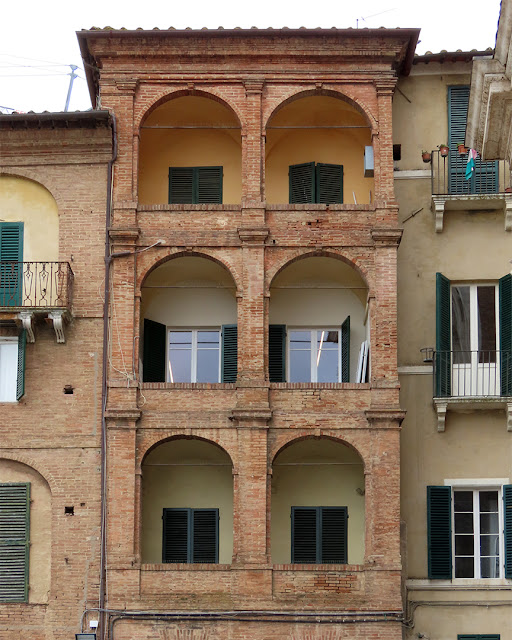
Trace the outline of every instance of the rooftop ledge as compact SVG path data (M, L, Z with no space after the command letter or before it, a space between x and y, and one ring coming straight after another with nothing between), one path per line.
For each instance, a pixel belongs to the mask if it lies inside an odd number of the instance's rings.
M450 211L496 211L503 210L505 218L505 231L512 231L512 193L497 193L495 194L456 194L432 195L431 210L435 217L435 231L440 234L443 230L444 222L444 214Z
M448 409L455 412L462 413L478 410L505 410L507 419L507 431L512 432L512 397L506 396L456 396L452 397L433 397L433 403L437 413L438 422L437 427L437 432L445 432L445 425L446 413Z

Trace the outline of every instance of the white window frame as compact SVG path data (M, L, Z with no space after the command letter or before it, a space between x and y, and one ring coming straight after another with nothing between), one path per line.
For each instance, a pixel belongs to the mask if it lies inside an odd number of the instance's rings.
M170 332L192 332L191 357L191 383L197 383L197 333L200 331L218 331L219 335L219 346L218 350L219 356L219 360L218 373L216 383L220 382L221 378L222 356L222 328L217 326L218 327L167 327L166 352L166 380L169 384L174 382L171 378L170 355Z
M337 327L287 327L286 361L287 382L289 382L291 369L290 358L292 349L290 345L291 341L291 331L310 331L310 378L309 383L317 383L317 367L316 362L318 355L316 335L313 340L313 332L322 331L329 332L335 330L338 334L338 378L335 382L341 382L342 370L342 362L341 353L342 347L341 342L342 338L341 333L341 326Z
M18 360L18 337L2 337L0 340L0 403L8 403L17 402L17 398ZM15 345L15 353L14 357L10 359L9 363L6 367L2 353L2 345ZM10 395L3 395L2 392L6 379L10 380L13 393Z

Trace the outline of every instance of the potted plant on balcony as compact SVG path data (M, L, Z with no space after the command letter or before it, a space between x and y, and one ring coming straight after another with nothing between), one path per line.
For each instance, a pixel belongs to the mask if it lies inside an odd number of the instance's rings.
M426 151L422 150L422 159L424 163L430 163L431 161L431 152Z
M448 156L449 151L449 147L445 144L440 144L439 147L440 154L443 158L444 157Z
M458 145L458 153L461 155L467 154L468 150L463 143L459 144Z

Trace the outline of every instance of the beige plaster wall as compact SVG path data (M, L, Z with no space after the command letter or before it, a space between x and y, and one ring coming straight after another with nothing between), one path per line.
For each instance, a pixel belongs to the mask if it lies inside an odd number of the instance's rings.
M50 489L45 479L34 469L24 464L10 460L0 458L0 483L30 483L30 541L29 564L29 603L34 604L47 603L49 594L51 573L52 507Z
M345 203L354 204L354 193L358 204L368 204L373 196L374 185L373 178L364 178L364 147L371 144L370 130L365 117L343 100L325 96L313 96L297 100L282 108L269 122L268 126L316 126L341 125L363 127L350 129L317 129L279 130L267 129L266 136L265 159L266 202L273 204L289 203L289 185L288 170L290 165L308 162L340 164L344 166L344 182L343 197Z
M230 564L232 560L233 544L233 488L231 460L225 452L211 443L197 440L174 440L161 445L148 454L142 466L142 563L162 563L162 508L219 508L219 563Z
M57 204L53 197L47 189L39 183L23 178L4 175L0 175L0 222L24 222L23 261L59 261L59 221Z
M235 116L227 108L211 99L194 96L188 96L170 100L153 111L144 121L140 134L139 173L139 190L138 195L140 204L161 204L168 203L168 167L223 166L223 203L230 204L241 203L241 143L240 126ZM180 126L190 126L195 125L204 128L194 129L144 129L148 126ZM237 129L222 130L207 129L208 126L229 126Z
M272 562L276 564L285 564L291 562L291 506L348 506L348 563L353 564L362 564L364 559L364 520L365 498L357 493L356 489L364 490L365 484L362 460L357 453L345 445L328 440L310 439L292 444L278 455L273 464L271 514L271 550Z

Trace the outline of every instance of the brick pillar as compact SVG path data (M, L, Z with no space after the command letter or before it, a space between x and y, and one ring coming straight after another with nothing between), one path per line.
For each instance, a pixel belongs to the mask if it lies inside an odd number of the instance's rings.
M395 205L394 184L393 151L392 124L392 101L396 78L391 77L379 79L376 86L378 110L378 134L373 136L374 155L375 163L374 173L375 203L378 209L376 217L378 226L388 223L396 224L396 220L390 219L387 210L387 205Z
M249 80L244 83L246 92L245 113L245 120L242 135L242 207L249 207L262 202L263 198L263 186L264 152L262 133L262 102L263 80Z

